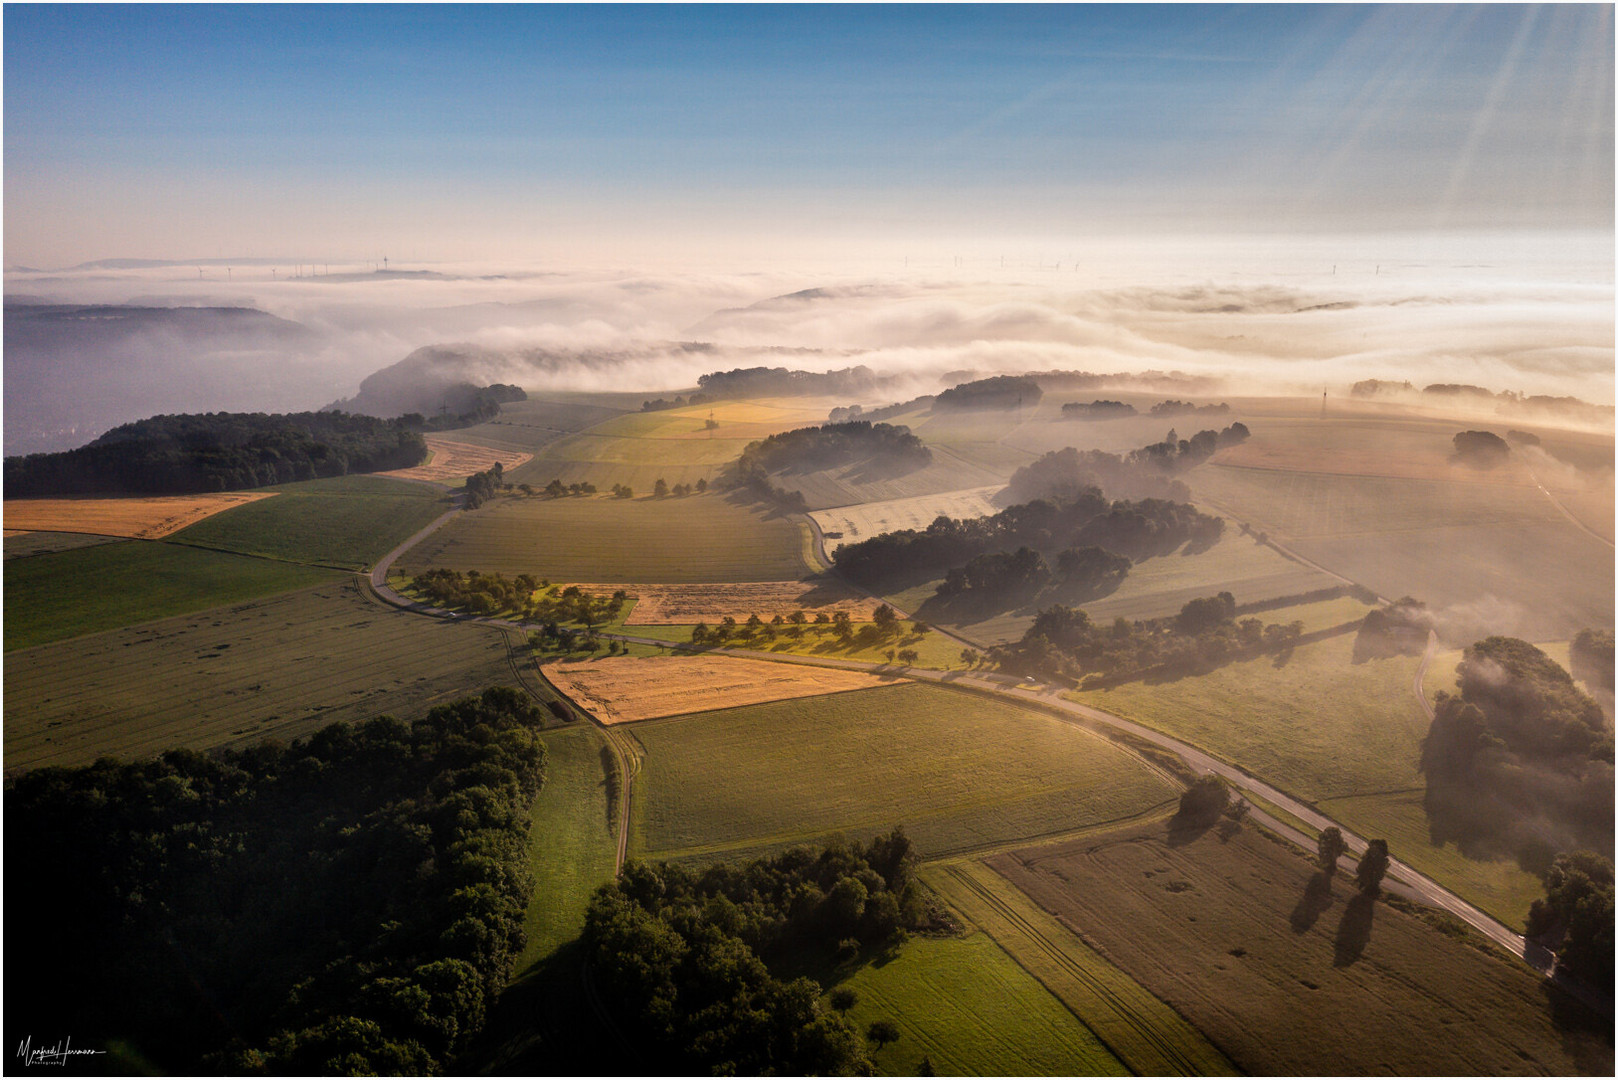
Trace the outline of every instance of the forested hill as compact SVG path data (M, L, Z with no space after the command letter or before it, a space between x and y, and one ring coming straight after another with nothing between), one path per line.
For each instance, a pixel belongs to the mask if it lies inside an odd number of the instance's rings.
M422 436L400 421L336 412L282 414L220 413L161 415L114 428L86 446L63 452L4 459L4 497L137 493L156 494L236 490L292 481L409 467L425 461L427 450Z

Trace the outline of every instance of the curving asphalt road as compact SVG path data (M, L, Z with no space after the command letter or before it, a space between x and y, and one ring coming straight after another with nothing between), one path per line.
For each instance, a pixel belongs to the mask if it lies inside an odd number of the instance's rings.
M1060 696L1061 688L995 673L939 671L844 659L799 656L745 649L705 648L705 652L799 664L879 672L996 694L1031 704L1059 717L1094 729L1121 732L1177 754L1194 772L1218 774L1239 791L1254 795L1317 830L1337 826L1353 855L1364 851L1368 842L1326 815L1236 767L1154 729ZM1385 889L1454 915L1499 946L1583 1000L1596 1004L1588 991L1557 973L1555 954L1535 944L1403 862L1391 858ZM369 581L380 600L426 616L456 619L521 631L531 628L515 621L479 616L469 616L409 600L386 585L387 571L396 559L459 512L458 505L388 553L371 572ZM1256 821L1307 851L1316 847L1314 838L1255 805L1248 813ZM1412 689L1430 719L1432 713L1422 688L1422 678L1438 645L1432 632ZM626 766L620 821L618 860L622 861L627 840L631 776ZM690 652L690 646L628 634L601 634L605 638ZM1357 864L1346 856L1338 864L1349 870ZM612 733L592 718L610 737Z

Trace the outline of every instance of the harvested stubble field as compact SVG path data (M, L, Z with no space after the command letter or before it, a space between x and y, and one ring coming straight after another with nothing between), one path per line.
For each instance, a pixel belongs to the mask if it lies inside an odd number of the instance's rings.
M908 684L643 722L627 729L646 751L636 788L631 852L640 858L736 858L840 833L866 836L902 823L925 857L1062 832L1140 814L1177 798L1178 787L1100 736L1052 717L987 698L927 685Z
M854 991L859 999L847 1015L861 1031L877 1020L894 1020L902 1038L872 1054L880 1075L914 1076L924 1054L940 1076L1036 1075L1041 1076L1127 1076L1129 1071L1074 1014L981 932L958 937L912 937L890 960L863 966L837 985Z
M883 686L895 679L861 672L733 657L711 656L666 656L637 658L612 657L545 664L541 670L545 677L606 724L613 724Z
M1384 903L1355 899L1350 881L1339 875L1325 904L1307 902L1313 867L1298 851L1248 826L1226 840L1215 830L1172 838L1163 822L988 858L988 865L1084 936L1100 953L1194 1024L1243 1070L1253 1074L1359 1074L1391 1071L1415 1075L1528 1073L1612 1075L1611 1015L1598 1020L1522 965L1484 952Z
M199 749L304 735L334 720L356 721L387 713L409 720L435 705L492 685L512 685L515 677L505 634L487 626L422 618L369 600L358 583L350 579L316 588L11 653L4 664L6 769L85 764L105 753L134 758L177 746Z
M1219 459L1185 475L1198 498L1274 537L1301 555L1390 597L1416 595L1438 610L1486 604L1512 612L1519 633L1548 638L1569 636L1583 626L1611 625L1614 589L1612 548L1568 520L1517 464L1486 472L1443 468L1446 476L1379 475L1222 465ZM1382 446L1421 443L1420 461L1445 453L1454 432L1479 425L1458 421L1437 428L1358 420L1326 425L1318 436L1311 425L1276 426L1268 453L1277 461L1309 462L1301 453L1325 441L1337 468L1383 468Z
M431 567L498 572L509 577L524 573L553 581L619 581L633 583L696 583L776 581L800 577L807 572L799 523L782 516L765 514L712 494L682 498L615 499L609 496L550 498L502 497L478 510L461 515L402 556L400 570L412 574Z
M883 533L911 529L924 531L939 514L962 520L997 513L991 500L1003 485L990 485L980 487L901 499L856 504L832 509L815 511L810 514L824 533L841 532L841 539L827 537L824 548L828 556L845 543L855 543Z
M145 496L110 498L9 499L4 502L4 521L7 529L89 534L148 540L163 538L220 512L272 496L273 492L257 491L173 496Z
M343 572L191 547L165 542L128 541L66 550L5 562L5 647L8 651L293 590L343 578Z
M1000 876L974 860L951 860L923 867L921 879L967 919L981 929L1091 1029L1134 1075L1235 1075L1229 1060L1185 1019L1088 946L1068 925L1058 921Z
M800 610L811 620L818 613L847 612L853 621L868 622L881 601L857 592L834 578L822 580L671 585L579 583L578 588L593 596L610 596L618 590L627 591L635 602L624 626L693 626L700 621L715 624L728 615L744 623L754 613L767 622L777 614L785 618Z
M381 476L458 486L473 474L491 469L497 461L506 473L511 473L532 459L531 452L492 448L474 443L452 440L436 434L424 435L431 455L426 463L406 469L392 470L375 474Z
M976 488L1002 486L1013 470L1031 460L1031 455L995 444L964 447L937 445L922 435L933 455L933 462L922 468L892 476L861 463L816 471L785 471L774 474L774 483L789 490L800 490L810 507L817 510L871 503L924 498Z
M249 504L212 517L172 536L172 542L221 549L281 560L357 570L371 566L396 545L452 507L448 497L432 488L366 474L285 485L275 489L277 498Z

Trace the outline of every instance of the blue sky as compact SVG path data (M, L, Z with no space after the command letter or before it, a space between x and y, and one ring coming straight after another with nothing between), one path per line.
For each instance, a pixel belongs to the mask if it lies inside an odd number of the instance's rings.
M849 244L1108 232L1447 230L1499 227L1612 229L1613 35L1611 7L1125 6L679 7L6 6L4 28L6 261L40 266L100 257L287 254L342 258L402 244L448 259L539 249L554 255L687 245L718 237L765 246L827 236Z

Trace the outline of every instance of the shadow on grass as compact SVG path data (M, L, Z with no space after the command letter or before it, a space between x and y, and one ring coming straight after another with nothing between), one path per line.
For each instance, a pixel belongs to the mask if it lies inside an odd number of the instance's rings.
M1550 980L1544 980L1541 987L1552 1023L1560 1035L1563 1048L1578 1064L1580 1072L1589 1075L1612 1075L1614 1059L1614 1031L1610 1006L1604 1015L1578 999Z
M1167 830L1167 842L1170 847L1184 846L1200 838L1222 820L1218 815L1210 816L1193 816L1178 813L1169 819Z
M1290 924L1293 931L1301 934L1312 928L1319 918L1334 902L1330 878L1323 871L1317 871L1309 881L1302 896L1290 917Z
M1360 891L1347 904L1338 928L1335 944L1334 967L1349 967L1360 958L1370 939L1376 894Z
M461 1074L534 1075L632 1075L644 1072L645 1065L632 1059L622 1045L612 1038L588 1004L582 981L583 946L574 940L531 965L511 982L493 1006L483 1031L447 1072Z

